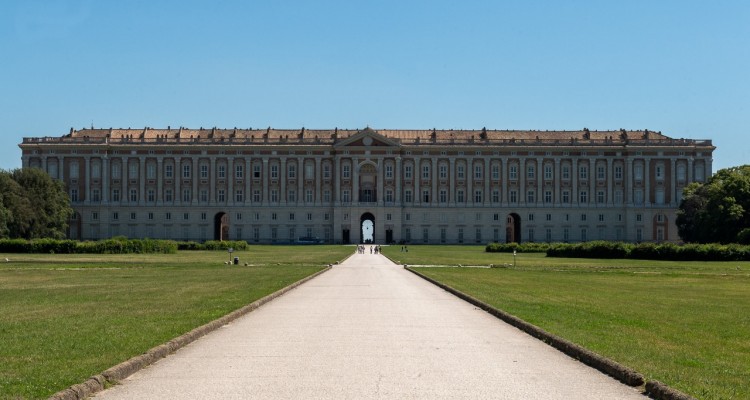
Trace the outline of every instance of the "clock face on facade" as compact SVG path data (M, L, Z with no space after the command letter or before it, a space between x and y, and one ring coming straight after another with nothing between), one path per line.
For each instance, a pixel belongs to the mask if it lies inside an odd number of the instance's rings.
M365 146L369 146L373 143L373 139L370 137L367 137L363 138L363 143Z

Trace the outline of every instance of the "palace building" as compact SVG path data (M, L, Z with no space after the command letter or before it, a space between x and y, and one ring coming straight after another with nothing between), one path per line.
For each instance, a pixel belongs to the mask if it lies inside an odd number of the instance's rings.
M145 129L72 129L65 136L24 138L21 144L23 168L38 167L65 183L74 210L68 236L74 239L100 239L115 236L202 241L217 239L245 240L251 243L287 243L314 237L328 243L362 243L364 225L375 243L483 244L489 242L575 242L595 240L640 241L680 241L674 221L684 187L694 181L702 182L711 175L713 146L710 140L675 139L654 131L588 131L437 130L313 129Z

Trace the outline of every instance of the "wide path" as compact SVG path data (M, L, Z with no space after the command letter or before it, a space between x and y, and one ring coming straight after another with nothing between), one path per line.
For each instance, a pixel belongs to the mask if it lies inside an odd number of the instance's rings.
M251 313L187 346L174 354L133 375L121 384L98 394L96 399L218 399L273 398L302 399L329 398L358 399L416 398L429 399L645 399L637 391L560 353L552 348L434 286L379 255L355 254L344 263Z

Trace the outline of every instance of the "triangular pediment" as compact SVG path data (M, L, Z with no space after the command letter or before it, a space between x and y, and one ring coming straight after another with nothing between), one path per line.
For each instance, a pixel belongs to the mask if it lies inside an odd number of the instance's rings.
M398 142L384 136L371 128L367 127L353 135L336 143L333 147L399 147L400 145Z

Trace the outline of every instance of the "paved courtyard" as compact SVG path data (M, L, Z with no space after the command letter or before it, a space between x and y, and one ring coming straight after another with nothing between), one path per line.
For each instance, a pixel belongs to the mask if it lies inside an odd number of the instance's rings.
M118 385L96 395L95 399L181 399L190 398L241 399L320 398L373 399L401 398L418 399L646 399L638 391L580 363L414 275L382 256L369 254L354 255L340 265L253 312L187 346L174 354L135 374Z

